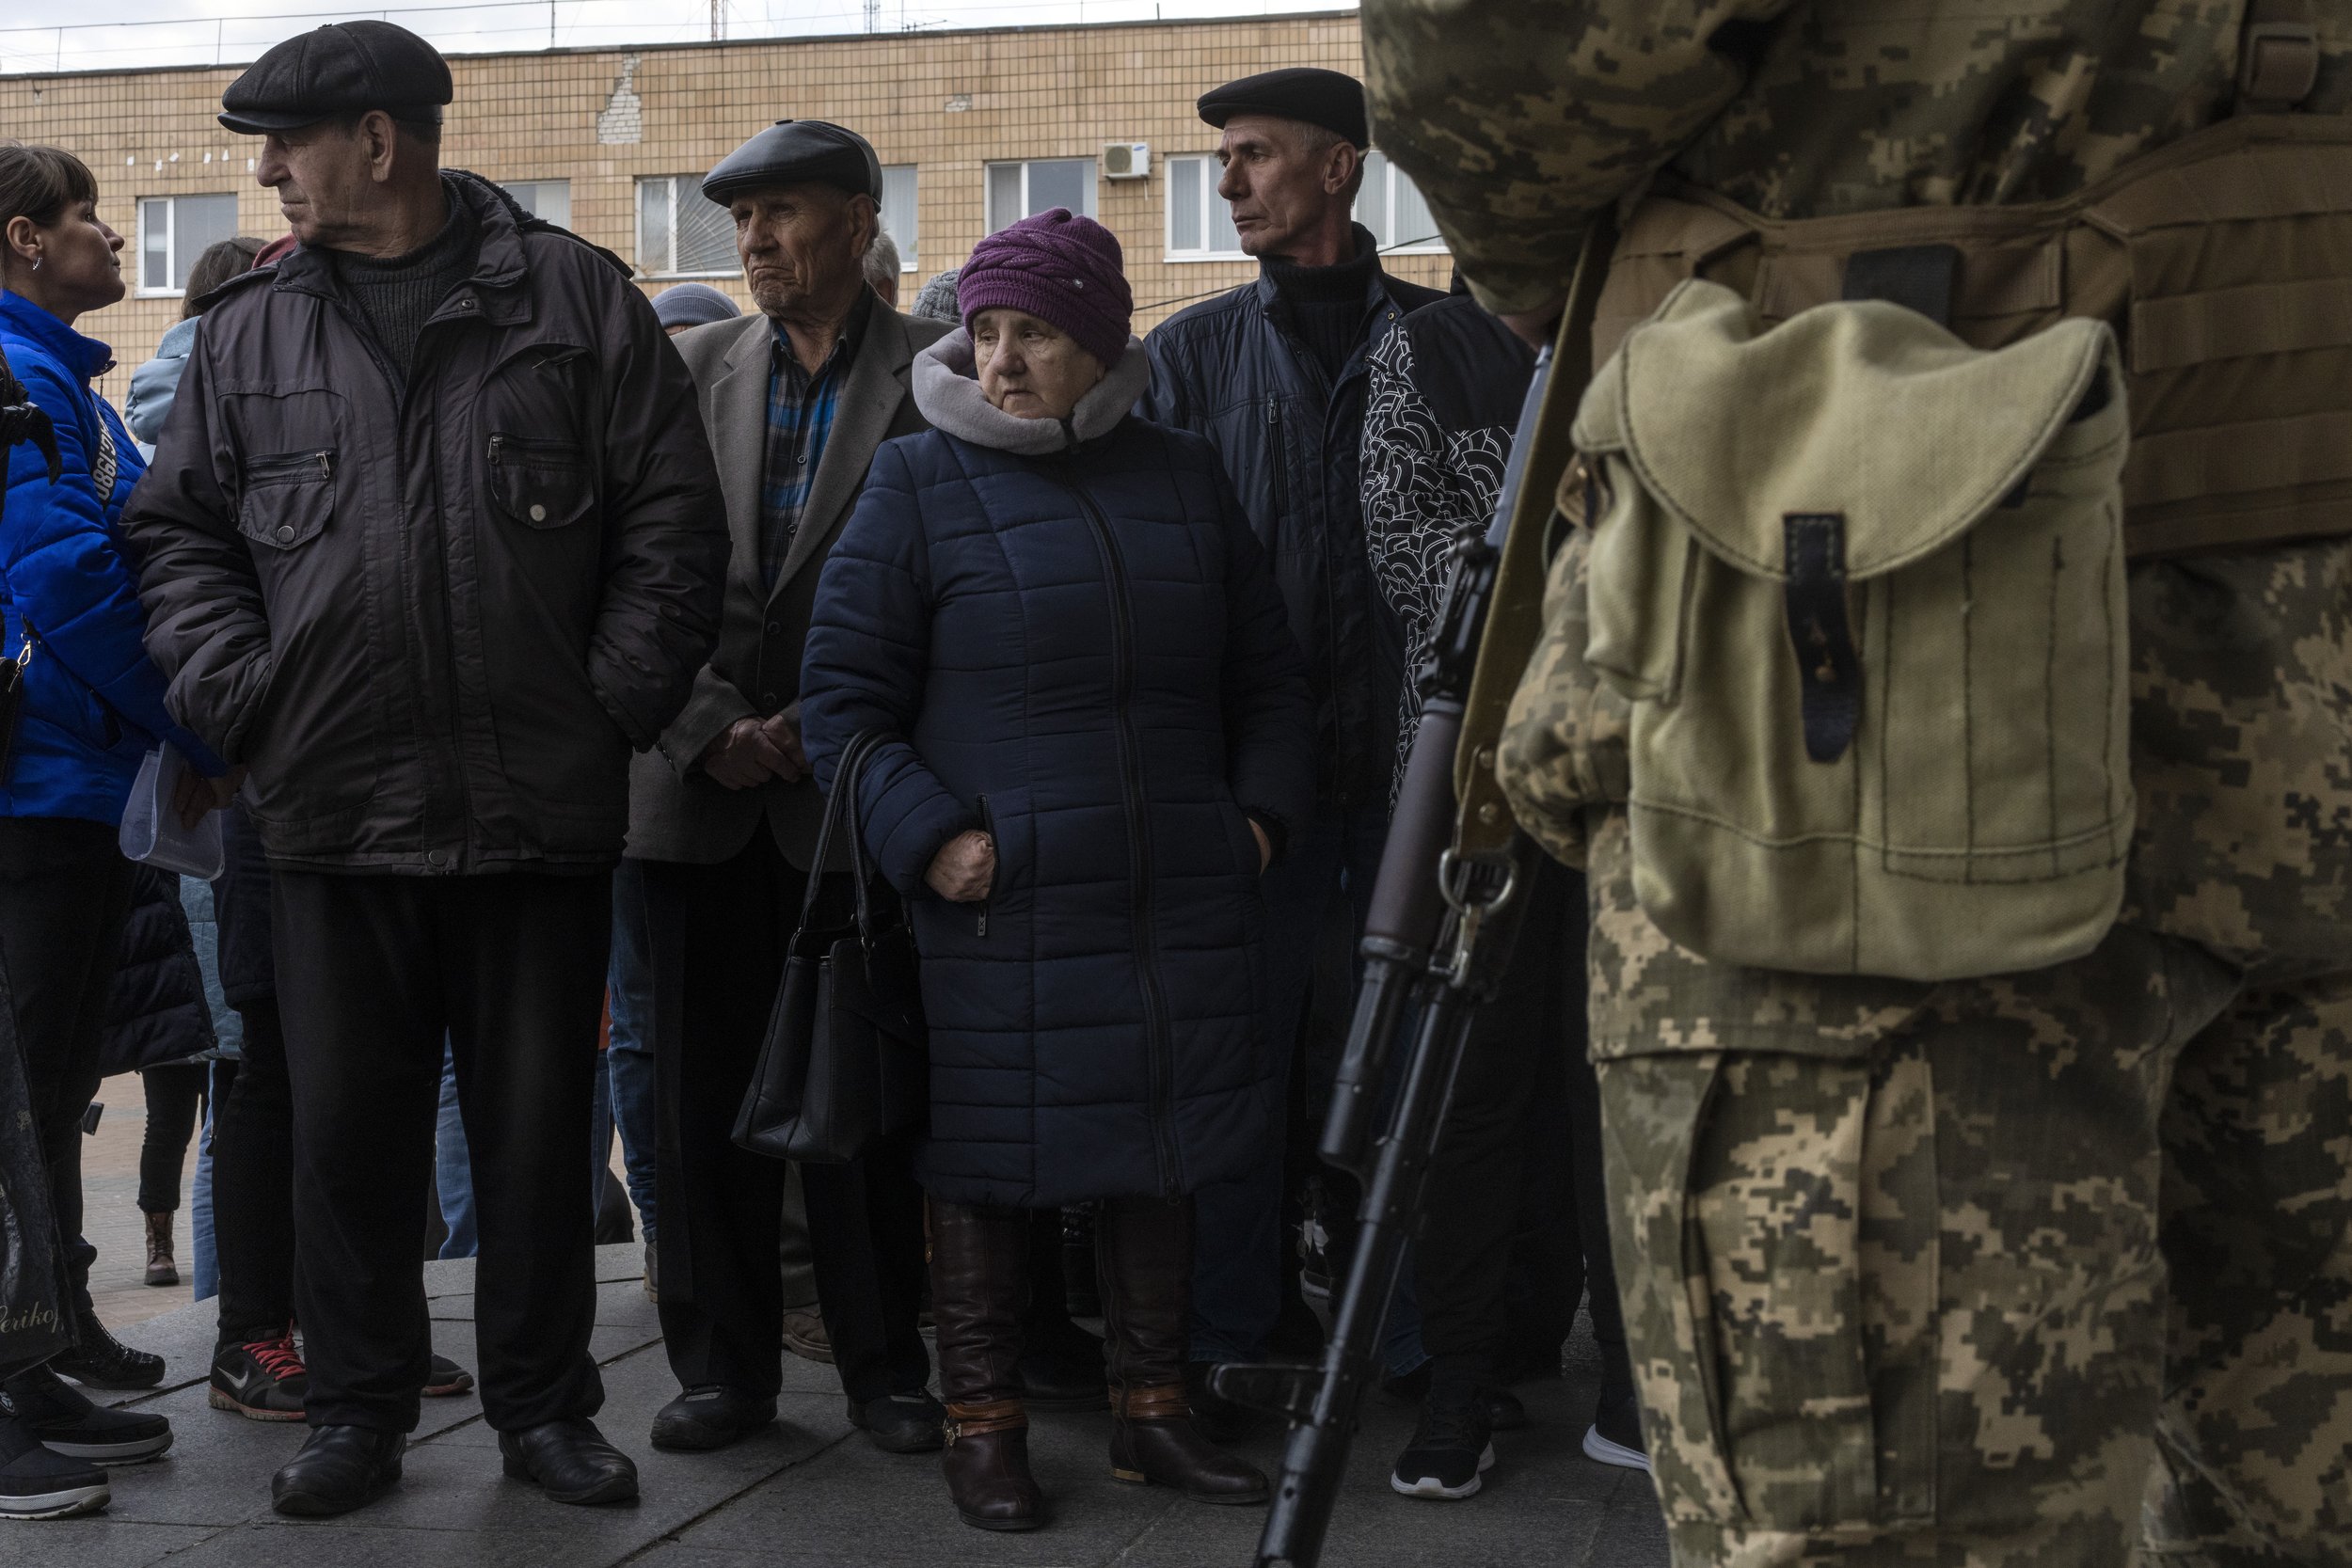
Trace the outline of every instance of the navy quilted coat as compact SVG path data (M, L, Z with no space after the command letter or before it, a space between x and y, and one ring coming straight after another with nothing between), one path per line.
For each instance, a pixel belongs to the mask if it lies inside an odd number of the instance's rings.
M1240 1175L1279 1125L1260 1017L1264 923L1249 816L1268 825L1276 842L1312 807L1311 700L1276 583L1211 447L1201 438L1131 418L1071 453L1020 457L935 430L885 444L823 573L804 657L803 708L806 748L825 787L849 739L876 724L900 736L868 766L862 793L866 843L913 909L930 1033L932 1119L918 1168L929 1191L951 1202L1047 1207L1102 1196L1176 1195ZM999 860L987 902L951 905L922 880L938 849L960 832L991 830Z

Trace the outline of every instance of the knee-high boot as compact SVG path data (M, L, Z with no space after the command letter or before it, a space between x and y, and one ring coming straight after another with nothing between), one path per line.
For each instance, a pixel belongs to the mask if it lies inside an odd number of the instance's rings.
M1108 1334L1110 1394L1114 1418L1110 1464L1117 1479L1171 1486L1198 1500L1228 1504L1262 1504L1269 1495L1268 1481L1253 1465L1211 1445L1195 1431L1184 1385L1192 1256L1192 1206L1190 1200L1107 1199L1096 1225L1097 1259Z
M959 1205L933 1200L930 1206L932 1291L939 1370L947 1414L943 1469L954 1503L966 1525L992 1530L1027 1530L1042 1523L1042 1500L1029 1466L1019 1364L1030 1221L1025 1210Z

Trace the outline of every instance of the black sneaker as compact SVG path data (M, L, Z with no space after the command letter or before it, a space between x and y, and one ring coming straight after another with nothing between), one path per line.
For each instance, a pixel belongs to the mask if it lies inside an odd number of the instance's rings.
M99 1407L43 1366L9 1378L0 1386L0 1415L20 1419L43 1445L60 1455L104 1465L135 1464L157 1458L170 1448L174 1437L168 1420L163 1416Z
M1446 1356L1431 1363L1430 1387L1411 1442L1395 1462L1391 1480L1392 1489L1403 1496L1459 1501L1481 1490L1483 1473L1496 1463L1486 1390L1479 1368Z
M462 1395L472 1389L475 1382L473 1375L451 1359L437 1353L431 1356L431 1370L420 1394L428 1398L443 1398Z
M111 1499L106 1475L94 1465L59 1454L44 1446L24 1420L0 1415L0 1520L44 1520L65 1518L103 1509Z
M308 1384L307 1370L290 1332L278 1338L229 1346L216 1351L211 1370L208 1402L210 1407L262 1421L296 1422L304 1418Z
M91 1310L78 1309L75 1315L76 1346L48 1361L47 1369L87 1386L111 1390L133 1390L153 1387L162 1382L166 1369L163 1356L131 1349L114 1338Z
M1613 1405L1597 1408L1594 1420L1581 1441L1584 1456L1602 1464L1648 1472L1651 1468L1643 1434L1638 1402L1630 1395Z

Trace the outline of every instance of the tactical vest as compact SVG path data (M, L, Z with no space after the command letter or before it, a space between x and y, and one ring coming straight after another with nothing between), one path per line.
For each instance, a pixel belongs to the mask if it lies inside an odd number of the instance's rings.
M2309 24L2282 19L2298 8L2257 2L2243 38L2238 115L2139 159L2067 199L2017 206L1916 207L1807 220L1769 220L1718 196L1663 176L1627 218L1595 310L1592 362L1601 364L1684 278L1704 277L1748 296L1768 324L1837 299L1885 298L1921 311L1978 348L1998 348L2075 315L2108 321L2122 342L2134 441L2123 477L2128 549L2136 557L2352 533L2352 117L2284 114L2310 92L2317 72L2317 40Z

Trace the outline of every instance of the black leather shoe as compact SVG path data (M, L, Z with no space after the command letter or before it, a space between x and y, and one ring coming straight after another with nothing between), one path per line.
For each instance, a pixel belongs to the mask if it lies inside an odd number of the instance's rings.
M583 1418L554 1421L499 1434L506 1476L535 1482L551 1502L595 1505L634 1502L638 1497L638 1477L633 1462L604 1439L593 1422Z
M48 1369L88 1386L119 1391L153 1387L162 1382L167 1368L163 1356L132 1349L116 1340L91 1310L77 1309L74 1322L76 1345L46 1362Z
M688 1389L663 1406L652 1422L650 1440L655 1449L675 1451L708 1451L723 1449L772 1423L776 1415L776 1402L716 1385Z
M278 1513L299 1517L328 1517L349 1513L383 1497L396 1486L401 1477L405 1433L344 1425L315 1427L295 1458L278 1471L272 1481L273 1507Z
M874 1446L891 1453L937 1452L944 1445L945 1407L926 1390L888 1396L862 1403L849 1400L846 1413L851 1424L866 1432Z

